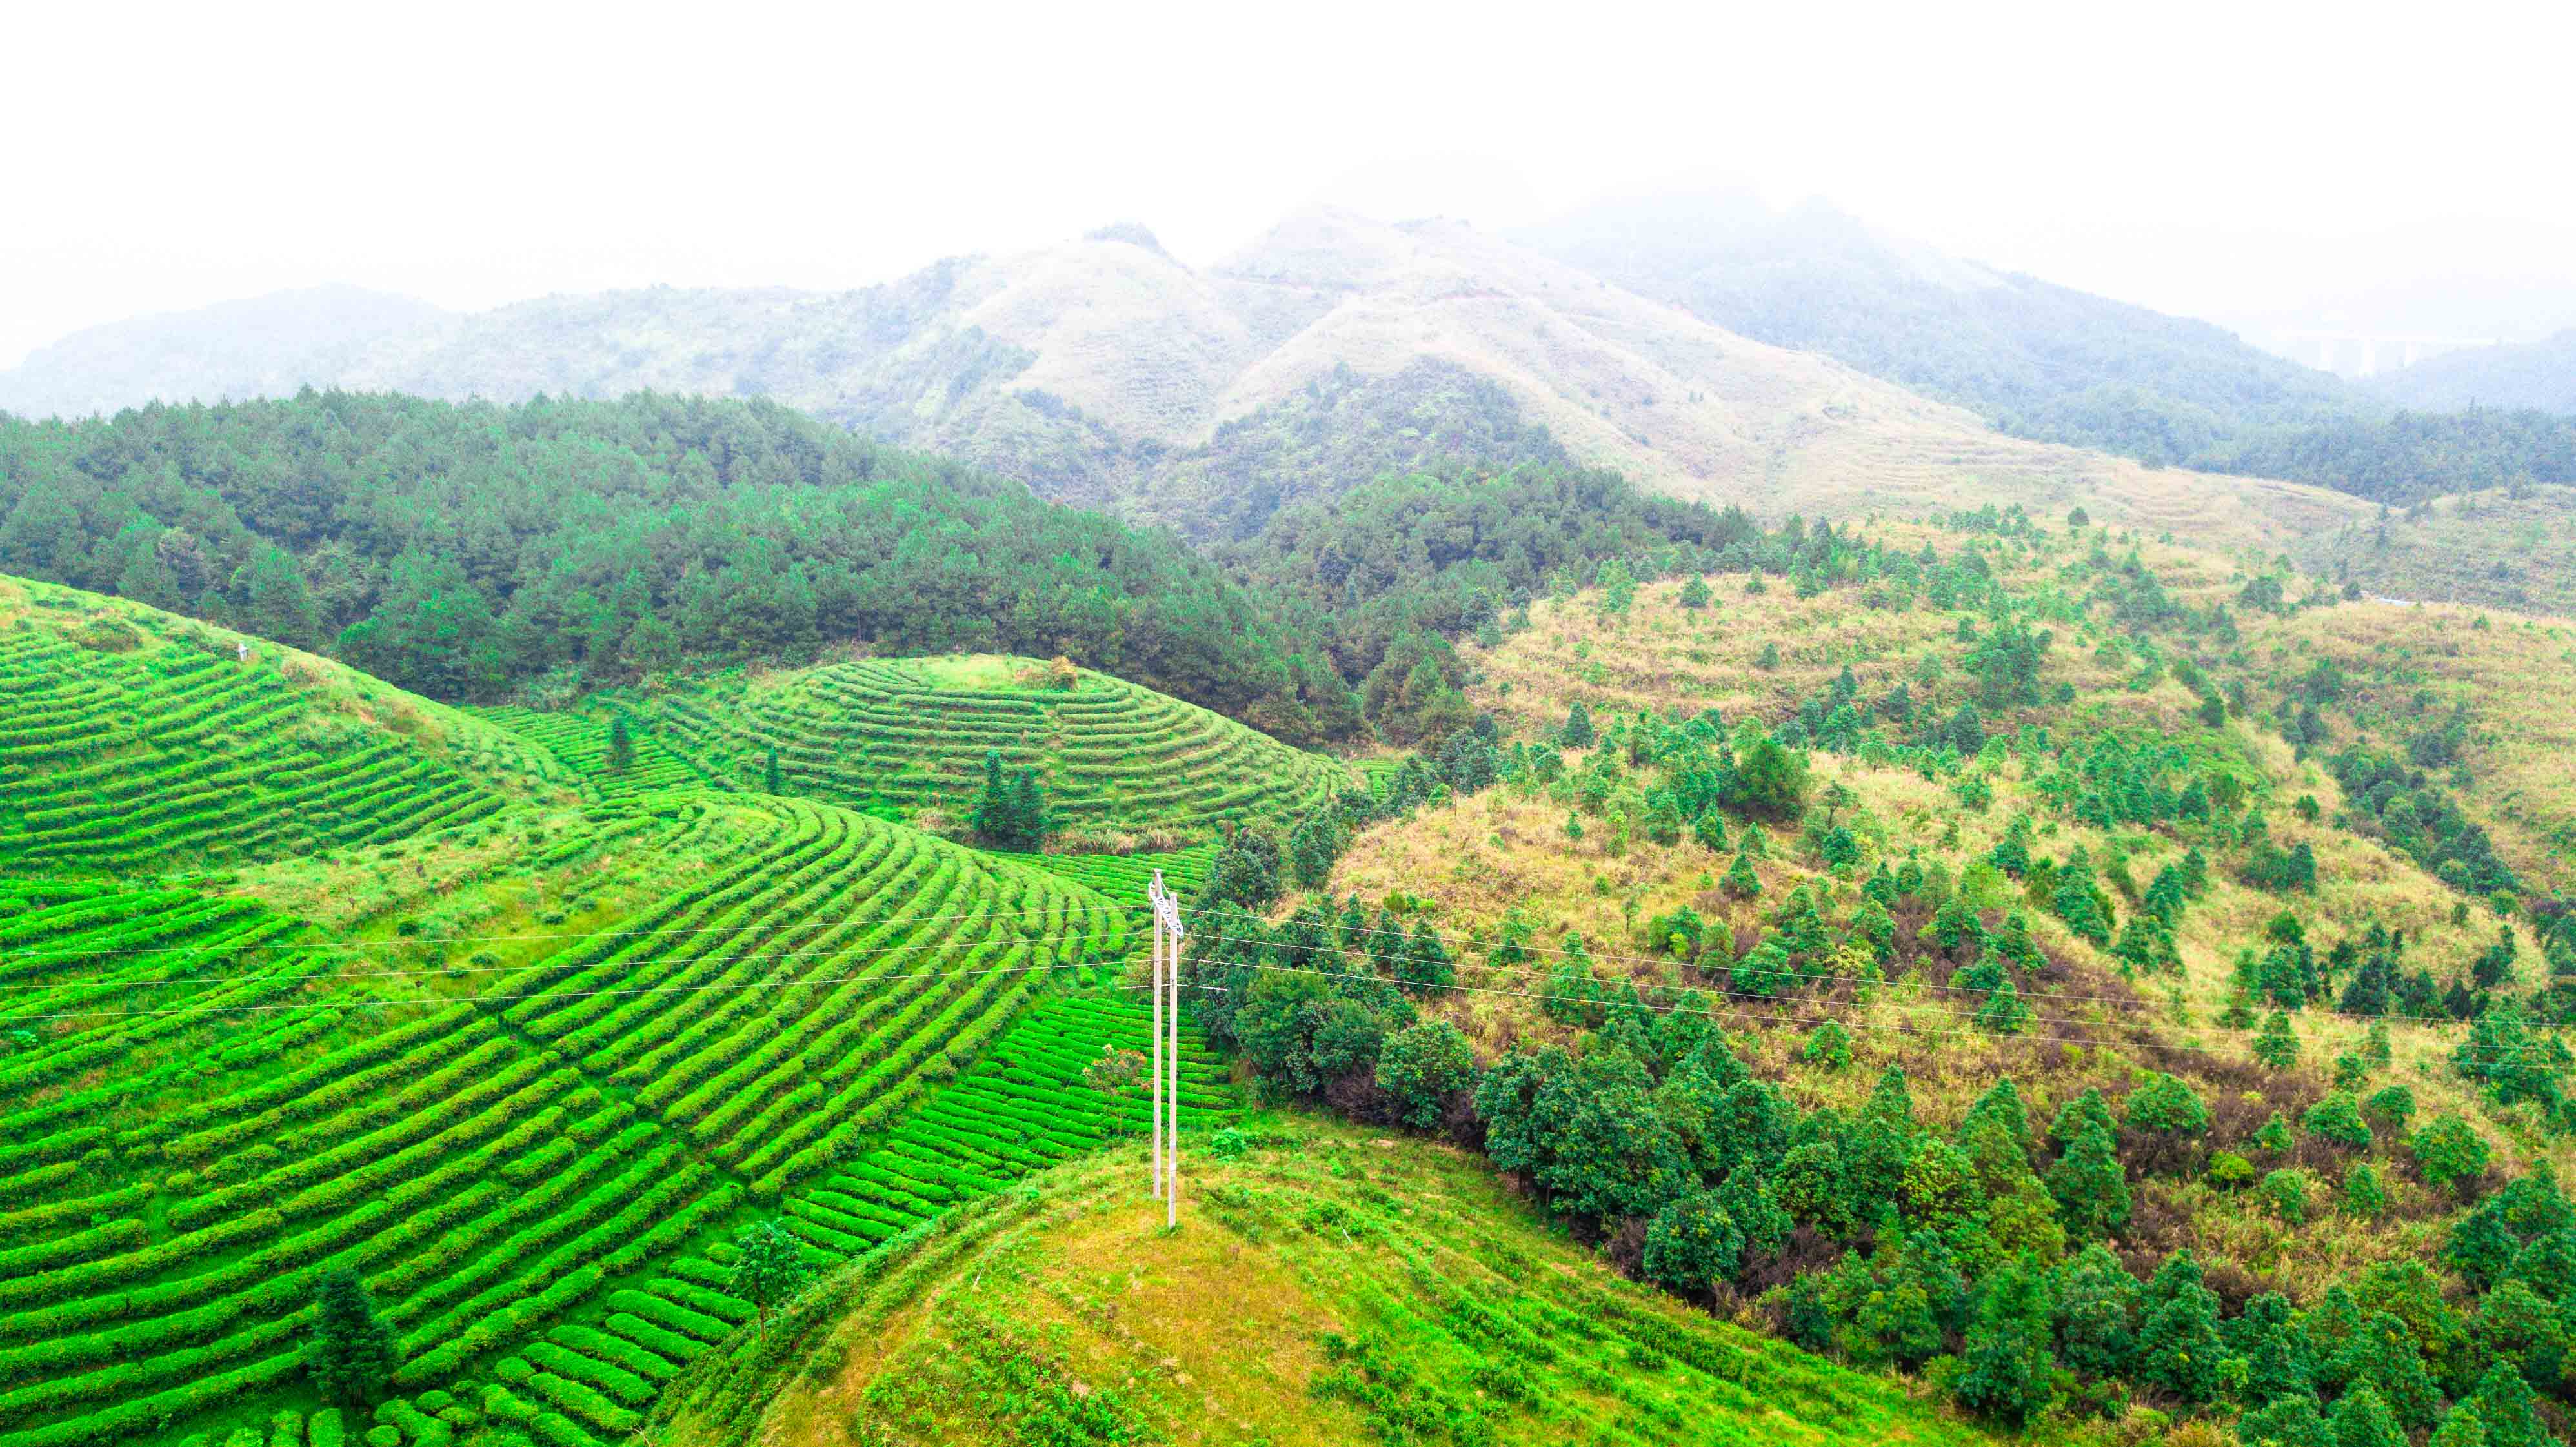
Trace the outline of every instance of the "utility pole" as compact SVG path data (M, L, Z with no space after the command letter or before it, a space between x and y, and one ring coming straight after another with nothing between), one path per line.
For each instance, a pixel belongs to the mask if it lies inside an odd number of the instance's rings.
M1158 1199L1163 1198L1163 1129L1164 1113L1163 1090L1164 975L1163 932L1159 909L1161 877L1158 869L1148 892L1149 908L1152 912L1151 971L1152 1019L1150 1053L1151 1059L1149 1092L1152 1116L1151 1195Z
M1157 1018L1156 1113L1158 1157L1167 1144L1169 1154L1159 1170L1162 1197L1166 1202L1166 1227L1177 1225L1179 1162L1179 1115L1181 1068L1179 980L1182 931L1177 900L1165 887L1158 868L1149 891L1157 942L1156 957L1168 967L1169 1009L1168 1132L1164 1127L1164 1088L1160 1010ZM1157 980L1158 993L1166 982Z

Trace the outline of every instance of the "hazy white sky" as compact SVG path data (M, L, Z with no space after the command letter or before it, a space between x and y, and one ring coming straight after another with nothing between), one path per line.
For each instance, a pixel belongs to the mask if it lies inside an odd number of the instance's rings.
M85 324L334 280L475 308L544 293L653 283L848 286L888 279L943 254L1039 245L1117 218L1143 220L1185 261L1214 261L1298 203L1326 197L1394 216L1445 213L1500 227L1595 197L1735 176L1782 202L1810 194L1958 253L2172 310L2243 319L2333 293L2498 291L2505 315L2550 285L2576 306L2576 204L2565 66L2576 31L2564 5L2228 5L1860 6L1222 6L635 6L40 6L13 19L0 109L13 207L0 217L0 363Z

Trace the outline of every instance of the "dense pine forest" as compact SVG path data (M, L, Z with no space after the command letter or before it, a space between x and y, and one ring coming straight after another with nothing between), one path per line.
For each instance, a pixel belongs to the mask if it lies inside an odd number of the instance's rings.
M1022 485L940 460L879 446L776 406L639 395L618 402L540 401L510 407L308 392L291 401L144 409L77 425L0 423L0 569L110 593L331 653L401 686L456 701L494 701L552 677L557 694L693 665L753 660L809 662L825 647L861 642L903 651L1063 652L1309 740L1348 733L1342 688L1217 570L1163 536L1036 500Z

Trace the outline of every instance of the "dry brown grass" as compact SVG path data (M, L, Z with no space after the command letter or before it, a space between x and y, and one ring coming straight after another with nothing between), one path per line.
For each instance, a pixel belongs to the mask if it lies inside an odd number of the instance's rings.
M2455 704L2466 706L2472 726L2467 758L2475 780L2464 802L2488 827L2501 856L2527 877L2555 889L2576 888L2576 621L2551 617L2529 618L2467 606L2353 603L2265 622L2254 636L2276 676L2285 680L2318 658L2334 660L2353 678L2355 698L2382 748L2398 748L2407 732L2448 717Z
M2062 737L2115 726L2208 740L2208 753L2261 780L2274 802L2266 815L2280 847L2308 843L2318 857L2319 891L2285 897L2242 885L2221 865L2177 932L2183 973L2121 985L2117 963L2019 900L2070 979L2033 986L2034 1039L1998 1043L1961 1018L1972 1002L1922 983L1884 990L1868 1003L1814 999L1741 1010L1730 1023L1755 1028L1809 1103L1854 1103L1872 1070L1823 1077L1797 1063L1796 1044L1829 1014L1852 1028L1863 1067L1895 1061L1957 1085L1956 1109L1993 1079L1998 1062L2042 1044L2106 1045L2131 1065L2150 1056L2141 1038L2235 1069L2249 1062L2250 1035L2217 1026L2233 990L2234 960L2284 910L2299 918L2319 951L2376 923L2406 931L2409 964L2449 979L2492 942L2499 921L2479 904L2465 927L2450 923L2459 895L2387 846L2332 825L2342 800L2333 779L2271 732L2241 720L2212 737L2191 717L2194 697L2171 680L2139 692L2124 686L2134 664L2099 656L2088 629L2060 626L2044 680L2076 685L2077 704L2035 711ZM1486 675L1476 697L1527 734L1557 725L1578 697L1596 713L1701 709L1776 719L1851 663L1867 697L1881 693L1929 651L1948 663L1946 690L1959 687L1949 614L1870 612L1843 590L1800 601L1782 583L1748 597L1738 577L1716 580L1717 606L1703 615L1676 606L1677 582L1645 586L1626 621L1604 618L1593 595L1536 606L1531 628L1476 656ZM1335 890L1420 899L1443 930L1485 941L1514 908L1537 925L1534 949L1577 931L1604 972L1646 983L1707 985L1708 978L1652 955L1642 925L1684 903L1749 942L1779 899L1800 880L1817 882L1838 914L1857 903L1853 885L1821 876L1776 832L1759 901L1733 901L1712 888L1730 860L1687 841L1665 849L1634 838L1622 858L1607 853L1603 821L1587 820L1583 842L1565 838L1566 807L1509 787L1364 832L1334 875ZM2037 848L2057 856L2081 842L2098 861L2122 857L2140 887L2188 846L2153 831L2080 827L2034 796L2017 757L1991 776L1996 802L1982 815L1964 812L1947 783L1818 752L1816 778L1848 787L1878 827L1871 854L1899 861L1910 848L1959 870L1991 849L2016 811L2040 825ZM2508 1170L2545 1157L2576 1167L2576 1151L2489 1105L2448 1068L2464 1026L2391 1021L2392 1078L2410 1085L2428 1113L2457 1109L2498 1141ZM1527 992L1543 989L1549 954L1514 972L1485 971L1471 951L1461 979L1484 990L1442 1004L1486 1051L1516 1039L1570 1037L1571 1030L1542 1020ZM2462 621L2449 631L2474 645L2446 653L2535 692L2548 633L2497 629L2471 635ZM2151 563L2180 597L2231 594L2243 577L2236 562L2195 551L2148 548ZM2296 1021L2309 1064L2361 1049L2365 1024L2311 1009ZM2423 625L2403 610L2344 607L2301 615L2308 631L2387 619ZM2492 742L2495 768L2547 772L2545 753ZM2348 1256L2291 1243L2274 1252L2283 1261ZM2321 820L2306 824L2287 805L2304 794L2318 798ZM2537 939L2516 921L2524 971L2537 968ZM2068 1077L2066 1093L2103 1080L2098 1061ZM1781 647L1776 671L1752 666L1764 642ZM2250 649L2289 645L2249 628ZM2563 763L2552 780L2576 797Z

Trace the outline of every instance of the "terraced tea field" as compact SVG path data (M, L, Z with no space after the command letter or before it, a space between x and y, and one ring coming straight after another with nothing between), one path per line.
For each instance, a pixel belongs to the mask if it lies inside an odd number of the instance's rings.
M657 735L708 775L746 789L766 789L769 759L776 758L780 792L813 796L884 814L965 816L980 785L985 755L997 751L1010 769L1035 768L1061 829L1083 832L1191 829L1306 807L1356 782L1339 762L1289 747L1214 713L1124 681L1085 671L1064 691L1024 686L1014 680L1047 667L1036 660L973 658L854 661L758 680L734 676L652 702Z
M544 711L515 706L470 707L466 712L548 750L595 797L605 800L625 800L641 793L700 784L700 777L685 759L664 746L645 729L630 722L631 761L620 767L610 760L610 742L615 714L602 711Z
M1156 871L1161 873L1167 886L1185 899L1199 891L1216 854L1214 845L1198 845L1184 850L1122 854L1039 854L1006 856L1099 891L1139 912L1144 908L1144 895Z
M1137 1044L1149 1029L1145 1003L1107 991L1047 1000L1018 1020L974 1069L939 1090L883 1143L781 1201L779 1220L797 1238L809 1266L821 1271L912 1236L947 1211L1028 1175L1148 1129L1146 1104L1134 1093L1112 1097L1086 1086L1082 1072L1109 1044ZM489 1361L488 1381L460 1379L381 1404L372 1419L416 1447L441 1447L475 1422L514 1428L553 1447L587 1447L631 1434L662 1385L753 1318L753 1304L727 1294L735 1248L721 1239L710 1239L597 1292L578 1312ZM362 1426L336 1413L287 1407L218 1436L200 1433L189 1442L247 1447L326 1447L356 1439ZM1219 1068L1186 1036L1182 1128L1193 1135L1236 1117Z
M0 594L0 867L17 872L155 871L252 857L370 845L483 818L562 773L514 737L380 685L361 696L323 664L157 615L124 606L84 615L25 608L20 584Z
M291 926L245 901L23 882L11 885L1 974L38 988L10 1026L37 1035L5 1062L22 1106L0 1122L0 1445L66 1447L139 1438L219 1409L303 1409L301 1351L321 1273L349 1267L362 1273L401 1340L405 1392L427 1392L467 1377L580 1315L620 1312L696 1342L731 1328L691 1251L751 1204L778 1209L822 1252L858 1249L939 1193L909 1187L887 1153L953 1155L961 1163L917 1184L955 1193L1113 1129L1127 1112L1048 1095L1037 1043L995 1053L979 1066L1056 976L1120 958L1129 946L1126 910L1096 893L901 827L803 800L761 800L775 826L759 844L606 931L497 978L390 978L373 968L340 980L338 951L307 947ZM626 1419L544 1377L505 1380L490 1409L527 1402L527 1429L547 1441L617 1433ZM994 1139L959 1104L926 1104L963 1071L982 1108L1011 1113ZM186 978L186 1001L127 1003L155 985ZM1031 1113L1063 1118L1060 1130L1031 1126Z

